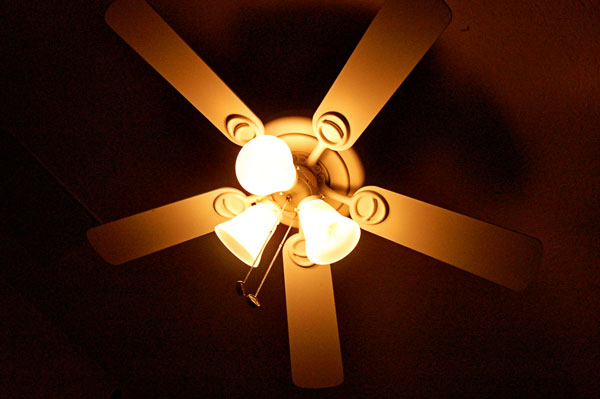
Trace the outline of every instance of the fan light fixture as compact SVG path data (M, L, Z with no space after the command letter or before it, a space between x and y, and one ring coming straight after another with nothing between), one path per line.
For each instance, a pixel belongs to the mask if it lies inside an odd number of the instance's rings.
M223 244L238 258L249 266L253 267L257 267L260 262L262 251L266 243L270 238L279 222L278 212L279 210L273 202L269 201L264 201L251 206L239 215L232 219L215 226L215 232Z
M338 261L345 257L354 249L358 242L360 237L360 226L354 221L341 215L330 205L316 196L312 196L304 199L299 205L299 214L300 224L305 237L306 254L309 260L316 264L330 264Z
M339 214L331 205L314 195L304 198L298 205L300 225L306 239L307 258L315 264L328 264L339 261L350 253L358 243L360 236L360 227L356 222ZM297 177L291 151L284 141L274 136L261 136L250 141L240 149L236 162L236 174L241 185L253 194L266 195L291 189L296 183ZM251 267L258 267L264 249L280 221L281 212L271 200L265 200L247 209L235 218L217 225L214 230L222 243L239 259Z
M280 191L286 191L293 187L296 181L296 169L294 165L291 151L285 142L278 137L265 135L254 138L243 146L237 157L235 168L236 176L241 186L249 192L256 195L268 195Z

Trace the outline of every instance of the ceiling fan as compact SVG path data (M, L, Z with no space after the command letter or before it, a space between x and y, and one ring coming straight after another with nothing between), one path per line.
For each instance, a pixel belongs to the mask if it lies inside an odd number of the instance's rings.
M289 226L284 241L293 226L300 231L281 243L277 253L282 247L292 376L293 382L300 387L319 388L339 385L344 380L330 265L348 254L357 243L362 229L514 290L525 289L540 261L542 249L537 239L505 229L374 186L362 186L364 178L362 166L352 146L452 19L450 11L442 0L389 0L382 6L312 118L283 117L264 124L220 79L144 0L117 0L107 9L106 20L111 28L185 97L232 142L243 147L236 162L236 174L240 183L251 195L234 188L222 188L89 229L88 239L97 252L110 264L120 264L214 231L235 256L250 266L249 273L258 265L265 246L279 222ZM241 293L260 304L255 295L246 295L244 282L238 282Z

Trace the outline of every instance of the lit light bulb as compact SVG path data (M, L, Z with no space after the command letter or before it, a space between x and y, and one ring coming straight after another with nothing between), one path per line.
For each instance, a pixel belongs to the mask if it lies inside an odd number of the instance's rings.
M307 257L315 264L330 264L340 260L346 256L354 249L358 242L360 237L360 227L355 221L341 215L330 205L317 197L308 197L299 203L299 216L300 224L305 236L305 244Z
M257 267L260 262L261 250L265 244L270 238L275 229L274 228L279 223L277 206L272 201L265 201L250 207L234 218L220 224L215 227L215 232L223 244L237 257L247 265Z
M292 188L296 181L296 170L294 165L291 151L285 142L277 137L266 135L255 138L244 145L240 151L236 160L235 170L237 178L242 187L249 192L256 195L267 195L275 192L286 191Z

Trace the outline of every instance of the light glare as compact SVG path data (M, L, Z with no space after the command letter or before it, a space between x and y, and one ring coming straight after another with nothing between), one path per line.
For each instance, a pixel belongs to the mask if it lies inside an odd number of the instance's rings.
M260 262L261 250L265 242L269 240L275 227L279 221L277 216L278 212L276 205L271 202L263 202L250 207L234 218L220 224L215 227L215 232L223 244L237 257L249 266L257 267Z
M303 200L299 205L299 214L300 224L305 236L306 254L309 259L316 264L330 264L340 260L346 256L354 249L358 242L360 237L360 228L356 222L340 214L330 205L324 201L316 198L309 197Z
M292 188L296 181L296 170L294 165L291 151L284 141L274 136L267 136L260 136L248 142L240 151L236 160L235 170L237 178L242 187L249 192L256 195L266 195L281 191L286 191Z

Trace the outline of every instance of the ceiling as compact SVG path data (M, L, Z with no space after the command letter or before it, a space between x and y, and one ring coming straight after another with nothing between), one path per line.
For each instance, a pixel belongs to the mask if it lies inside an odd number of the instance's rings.
M210 234L121 266L107 266L85 242L86 228L224 186L238 187L233 166L238 149L121 40L102 20L109 1L12 2L3 6L4 68L2 121L3 147L2 286L16 310L3 328L9 361L2 362L12 378L2 389L25 395L28 381L41 386L34 392L87 387L95 396L131 397L250 396L384 397L588 396L597 391L600 352L591 340L598 335L597 315L600 311L600 276L598 265L600 110L600 7L593 0L448 2L454 17L449 27L354 146L365 166L366 182L540 238L545 256L535 282L522 293L513 292L365 232L354 253L332 267L345 376L343 386L320 391L301 390L291 384L281 261L277 263L261 292L262 309L252 309L234 292L234 284L247 269ZM308 114L315 110L379 6L381 1L241 1L151 0L153 6L265 123L283 113ZM90 370L86 377L57 387L56 383L71 370Z

